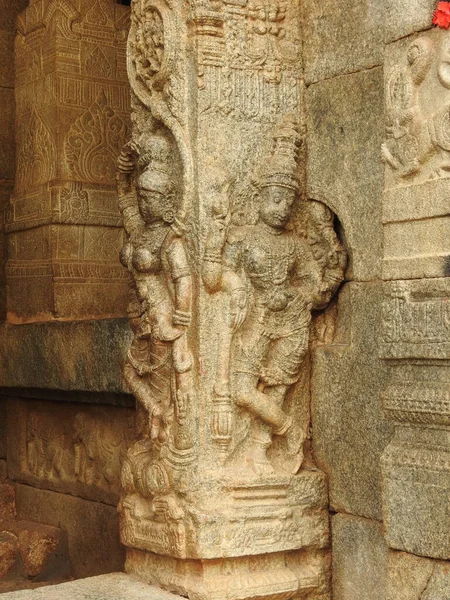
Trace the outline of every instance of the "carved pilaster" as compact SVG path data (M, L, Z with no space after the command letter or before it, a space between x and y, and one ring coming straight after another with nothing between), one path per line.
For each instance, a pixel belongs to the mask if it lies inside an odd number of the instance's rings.
M128 70L133 93L133 129L131 142L124 147L118 162L118 187L127 240L120 257L135 283L135 296L128 310L134 337L125 366L125 377L139 404L140 439L130 450L122 473L121 540L128 547L127 570L191 598L329 598L327 493L324 474L314 468L310 455L303 461L309 425L309 333L312 311L326 306L342 281L346 257L333 229L333 215L325 205L304 199L304 146L301 56L300 3L274 1L257 7L245 2L182 2L159 0L135 0L128 46Z
M384 276L386 280L383 310L383 341L380 355L391 367L391 381L383 396L385 414L396 424L396 433L382 456L384 517L387 541L392 548L435 558L450 559L450 543L446 532L448 520L448 500L450 489L450 308L448 300L450 293L449 267L450 261L450 219L448 215L448 197L450 153L450 82L448 71L450 56L450 37L446 31L436 30L406 39L387 46L386 91L387 127L383 154L386 164L386 185L383 210L384 230Z
M19 18L16 45L16 131L17 142L15 189L7 216L8 247L7 280L9 316L14 319L52 318L118 316L125 313L128 293L128 280L117 259L123 236L115 186L115 166L118 153L129 135L129 85L127 81L125 54L129 9L107 0L33 0Z

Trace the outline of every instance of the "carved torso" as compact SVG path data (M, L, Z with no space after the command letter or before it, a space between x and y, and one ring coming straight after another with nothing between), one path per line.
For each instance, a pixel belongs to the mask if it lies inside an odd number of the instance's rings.
M253 226L243 227L230 232L229 240L225 249L224 263L226 268L233 270L242 269L250 281L252 286L255 303L275 312L282 311L298 296L297 275L301 250L301 245L295 235L285 230L274 230L267 227L263 224Z

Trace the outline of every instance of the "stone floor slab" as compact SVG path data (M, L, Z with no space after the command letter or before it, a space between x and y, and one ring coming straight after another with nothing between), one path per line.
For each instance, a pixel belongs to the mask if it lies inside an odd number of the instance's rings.
M61 584L34 589L2 594L2 600L60 600L64 598L64 600L176 600L181 597L172 594L153 586L148 585L132 577L122 573L113 573Z

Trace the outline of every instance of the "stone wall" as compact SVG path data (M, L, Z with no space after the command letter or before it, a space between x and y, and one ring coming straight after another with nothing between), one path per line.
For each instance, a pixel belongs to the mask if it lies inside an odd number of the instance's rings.
M312 387L313 444L316 460L329 477L332 518L334 596L337 600L446 598L449 593L448 564L421 557L447 558L448 514L443 498L448 496L445 451L448 443L445 429L447 388L446 364L448 332L444 325L448 252L448 206L442 137L447 134L443 74L449 34L430 28L436 2L428 1L401 3L345 0L337 10L334 2L306 2L305 63L309 120L308 193L312 198L330 198L342 223L352 261L338 301L336 329L332 343L318 343L313 356ZM436 123L436 132L425 149L420 143L429 123ZM406 110L415 113L410 127ZM380 160L382 143L385 166Z

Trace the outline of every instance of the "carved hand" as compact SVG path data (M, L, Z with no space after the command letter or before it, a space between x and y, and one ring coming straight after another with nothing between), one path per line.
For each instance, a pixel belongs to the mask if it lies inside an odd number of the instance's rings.
M237 289L232 292L230 302L231 326L233 331L237 331L242 325L246 317L247 313L247 294L245 289Z

